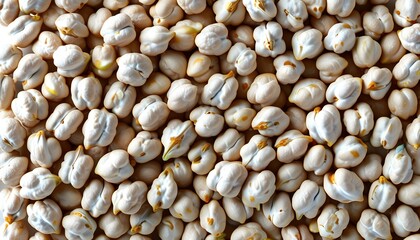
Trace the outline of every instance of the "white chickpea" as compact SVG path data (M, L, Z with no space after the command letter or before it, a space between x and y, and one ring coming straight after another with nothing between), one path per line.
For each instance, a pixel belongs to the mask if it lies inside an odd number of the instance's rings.
M120 10L121 13L124 13L128 15L131 19L135 28L140 29L144 29L144 28L152 26L152 21L147 12L145 7L141 5L128 5Z
M287 192L293 192L297 190L302 183L303 181L307 179L307 174L301 162L291 162L293 163L288 163L284 164L278 169L277 174L276 189L279 190Z
M278 80L281 84L292 84L297 82L301 75L305 70L305 66L302 61L297 61L292 52L286 52L286 53L275 58L273 63L276 70L276 76Z
M197 134L193 127L193 122L189 120L183 122L177 119L172 119L167 125L163 131L161 139L162 145L164 146L164 150L162 158L165 161L171 158L175 158L181 156L187 152L197 136Z
M132 183L129 181L125 181L120 184L117 190L112 194L113 213L117 215L120 211L125 214L134 214L139 211L142 205L146 202L146 198L147 186L144 182L136 181Z
M173 217L180 219L185 222L188 223L188 222L192 222L197 219L199 215L200 205L200 200L196 193L190 190L184 189L180 189L177 196L172 206L168 209Z
M269 220L265 216L262 211L255 211L255 213L253 215L251 220L257 222L267 234L268 236L269 237L274 240L280 240L282 239L280 233L280 228L277 227Z
M382 159L380 155L374 154L368 154L362 162L362 163L355 167L353 170L364 182L372 182L379 178L382 172Z
M366 144L359 138L350 135L337 141L333 148L335 157L334 158L334 165L338 168L345 168L354 167L360 164L364 160L367 153L368 148Z
M100 36L100 31L105 21L112 16L112 14L110 10L106 8L102 7L103 8L100 8L95 12L90 15L87 22L87 26L89 30L89 32L95 35Z
M136 32L133 24L130 18L127 14L123 13L119 13L119 14L109 17L104 21L99 34L103 37L105 43L110 45L122 47L126 46L132 42L136 37Z
M349 24L345 23L339 23L335 24L329 29L328 34L324 39L324 45L327 50L331 50L338 54L342 53L346 51L350 51L354 46L356 41L356 37L355 33Z
M42 201L37 201L33 204L29 204L27 207L28 221L31 226L38 231L47 234L59 234L61 230L62 211L61 210L57 203L49 199L46 199Z
M242 160L242 164L248 169L255 171L261 171L265 169L269 164L269 163L275 159L276 155L275 151L272 146L272 141L268 138L261 135L256 134L250 139L248 143L241 148L240 153Z
M382 51L380 44L373 39L369 36L362 36L356 38L356 43L352 50L352 52L353 60L356 66L360 68L366 68L374 66L378 61L381 57Z
M400 137L402 137L403 133L401 120L397 116L393 116L390 118L386 117L382 117L378 118L375 124L370 140L371 145L375 147L379 147L381 146L386 149L391 149L395 147Z
M24 48L29 46L38 36L40 32L43 23L43 19L38 15L23 15L18 17L10 23L7 27L7 31L10 38L10 42L14 45L18 47Z
M99 175L108 182L113 183L120 183L127 179L133 174L134 170L133 166L130 164L134 164L129 160L129 154L124 150L118 149L110 152L101 157L98 162L95 169L95 174Z
M284 133L278 137L274 145L277 149L277 158L280 162L285 163L289 163L303 156L308 148L308 144L313 141L312 137L303 135L300 131L296 130L289 130Z
M274 193L270 200L262 205L262 209L264 214L276 227L283 228L289 225L294 219L294 212L292 206L291 200L287 193L282 192L278 193Z
M411 181L407 184L401 185L398 191L398 199L403 203L409 205L413 207L418 207L420 206L419 201L419 195L420 177L416 175L413 175L413 177Z
M232 220L241 224L244 224L246 221L248 219L253 215L254 211L254 209L250 207L244 205L244 204L240 198L238 197L231 198L223 197L222 200L222 204L223 208L225 211L228 218L228 219Z
M319 105L325 100L325 95L327 87L321 80L312 78L308 78L304 79L300 79L293 87L292 91L289 96L288 101L295 104L300 108L307 111L312 110Z
M321 175L325 174L329 170L332 165L333 161L333 155L330 149L327 148L322 145L315 145L308 150L305 155L303 163L303 166L306 171L312 171L317 175Z
M56 19L55 24L58 31L61 39L64 43L71 44L77 44L77 41L80 41L80 39L85 38L89 35L89 30L85 23L83 16L78 13L68 13L61 15Z
M342 203L347 203L356 201L358 202L363 201L364 197L363 194L364 186L362 181L357 175L357 174L351 171L344 168L339 168L333 173L328 173L324 175L324 179L323 184L325 191L329 197Z
M383 176L380 176L378 180L375 181L371 184L368 196L368 199L369 207L378 211L382 213L386 212L395 203L397 192L397 188Z
M19 193L20 190L17 186L12 188L5 188L0 191L0 196L2 200L3 204L0 206L0 210L2 213L3 218L3 222L10 224L25 219L27 215L26 208L28 204L28 200L20 196Z
M319 210L326 200L326 195L323 187L318 185L314 182L310 180L303 181L298 190L295 191L292 198L292 206L296 214L296 219L299 220L304 216L309 219L315 218Z
M18 16L19 12L19 5L18 0L5 0L1 2L0 7L0 23L5 26L9 24Z
M226 225L226 214L224 210L216 200L212 200L207 204L203 205L200 211L200 223L201 227L211 234L216 236L220 236L224 232Z
M191 77L196 81L201 83L202 82L207 82L210 77L214 74L219 72L219 61L218 57L214 56L210 56L203 54L198 51L195 51L190 57L188 61L187 68L187 75Z
M319 71L319 75L321 80L325 83L330 83L334 82L337 78L341 76L343 71L348 65L348 63L346 59L334 53L326 53L319 56L316 61L316 67Z
M20 60L21 60L22 56L22 52L19 48L15 46L10 44L6 44L6 46L2 47L0 50L0 74L11 74L18 66Z
M363 81L363 93L365 94L369 94L371 98L375 100L379 100L383 98L391 87L391 84L392 74L390 70L386 68L379 68L375 66L373 66L361 77Z
M121 237L130 230L130 226L129 222L130 216L122 213L116 214L116 215L111 212L113 211L108 211L105 215L101 216L101 217L98 222L98 227L103 230L106 236L110 238L124 239L128 239L129 236L125 237L127 238Z
M420 221L418 216L412 208L406 205L399 205L391 214L390 220L395 233L399 236L402 237L406 237L412 232L418 232L420 228Z
M83 123L82 131L84 138L83 142L84 146L87 150L91 148L96 146L103 147L107 146L111 144L116 134L116 129L118 122L117 116L112 113L110 113L105 109L94 109L89 112L88 117L84 124Z
M70 13L78 10L82 8L89 0L78 0L69 2L65 0L54 0L55 4L60 8L64 9L65 11L70 12Z
M258 104L263 107L271 105L279 98L281 91L280 85L278 83L275 75L271 73L265 73L256 76L253 82L249 88L247 93L247 97L248 101L252 104Z
M93 239L95 230L96 232L97 225L96 221L90 216L88 212L80 208L76 208L67 215L63 217L62 221L62 225L65 231L65 235L67 239Z
M182 9L185 13L190 15L194 14L198 14L202 12L203 12L206 7L206 1L204 0L196 0L192 1L182 0L177 0L177 2L178 6L182 8Z
M275 57L279 55L285 53L286 47L284 40L282 39L283 35L283 31L281 26L278 22L270 21L272 22L263 23L259 26L254 29L253 36L255 40L255 51L259 56L268 57L268 56Z
M134 87L118 81L116 81L111 85L104 98L104 108L111 109L114 114L119 118L123 118L129 115L135 103L136 97L136 91Z
M71 87L70 91L72 100L74 104L79 110L83 110L87 109L91 110L97 108L101 102L102 90L102 86L99 80L92 74L86 77L79 76L73 79L71 83Z
M153 67L152 62L148 56L138 53L127 53L117 59L116 61L118 65L117 76L116 74L118 80L126 84L128 84L134 87L138 87L144 85L147 79L153 71Z
M10 224L6 223L6 222L0 225L0 237L5 240L27 240L29 237L29 232L27 227L24 221L18 221Z
M388 178L395 184L407 183L410 182L413 176L413 171L412 160L411 158L405 149L403 144L399 146L392 150L388 152L385 158L385 161L383 165L383 172L384 176Z
M405 133L405 135L407 139L407 143L413 147L415 149L419 149L420 147L420 139L417 133L419 132L420 126L420 117L416 117L411 123L407 125Z
M152 185L147 193L147 200L151 207L152 206L154 213L160 209L169 209L174 202L178 193L178 188L177 184L174 179L174 175L171 168L165 168L159 176L153 181Z
M221 196L226 197L236 197L239 193L248 175L246 168L240 163L236 161L221 161L216 164L213 170L211 170L207 176L206 181L207 186L210 190L217 191Z
M15 91L16 91L14 81L12 77L7 75L0 75L0 109L5 110L9 108L13 99L14 99Z
M372 110L368 103L361 102L356 104L354 109L349 109L344 112L343 119L343 123L345 126L348 133L355 136L363 137L369 134L372 129L373 129L374 125L374 115Z
M244 43L238 42L231 47L227 55L227 62L235 66L236 71L239 75L244 76L248 75L254 71L256 70L257 64L256 59L257 61L257 56L254 50L251 49L247 47Z
M72 44L66 44L68 45L59 46L53 54L54 65L57 67L57 73L65 77L75 77L82 73L85 69L90 59L90 54L83 52L79 46Z
M240 42L244 43L247 47L251 47L251 48L255 46L255 41L253 37L253 33L254 29L251 27L247 25L240 25L234 29L229 30L229 39L233 42L231 43L236 43Z
M21 189L20 190L20 196L32 200L40 200L49 196L53 192L56 187L61 181L59 177L53 174L47 169L42 167L38 167L26 173L21 177L20 182Z
M161 209L154 211L153 211L151 206L148 204L143 204L139 211L136 213L132 215L130 215L130 220L131 230L129 230L130 235L131 234L138 234L147 235L152 233L159 224L161 222L162 218L163 211Z
M186 112L190 110L197 104L199 95L198 87L191 83L191 81L185 78L181 78L172 82L170 87L167 93L167 108L177 113L181 113Z
M296 32L304 27L304 22L308 17L307 8L304 1L300 0L295 0L291 1L285 0L279 0L277 3L277 13L276 20L280 23L282 27L291 31Z
M214 143L214 148L215 152L221 155L223 160L230 161L238 160L240 157L240 150L245 143L245 138L244 134L240 133L235 129L231 128L229 128L224 132L220 134L219 134Z
M110 183L106 181L102 181L97 179L94 179L89 182L83 192L83 196L81 200L81 205L83 209L89 212L92 217L96 218L106 213L110 207L112 202L111 203L111 198L114 191L114 186Z
M343 232L348 226L350 220L348 211L344 208L341 208L332 204L328 204L322 209L321 213L317 219L317 224L321 237L328 238L337 238L341 236Z
M53 53L56 51L59 46L62 46L62 43L60 37L56 34L52 32L48 31L44 31L39 34L38 38L34 43L32 47L32 51L44 59L52 59L53 57Z
M208 137L217 136L221 131L224 125L224 118L221 114L220 110L215 107L203 106L199 106L191 111L189 116L190 120L194 123L196 132L199 136L204 137Z
M392 239L389 219L384 215L376 212L376 211L371 209L367 209L363 211L359 220L357 223L357 230L361 236L365 239Z
M76 150L70 151L66 153L64 157L64 161L61 163L61 167L58 174L64 184L71 184L74 188L79 189L83 187L87 181L92 170L94 165L94 161L89 155L85 154L83 150L83 146L79 146Z
M44 97L48 100L53 101L59 101L65 98L69 95L69 88L66 83L66 79L62 76L60 75L56 72L50 72L45 75L41 88L41 92Z
M59 140L63 141L69 139L71 135L75 132L82 122L84 117L81 111L73 107L69 104L65 103L62 103L57 106L48 118L45 124L46 130L53 132L54 136Z
M382 48L382 54L380 60L380 62L385 64L398 62L403 56L406 52L406 50L402 45L398 37L397 32L393 31L383 36L380 43Z
M0 118L0 124L3 128L0 128L0 139L1 137L0 145L0 149L5 152L9 153L22 147L25 143L26 136L27 134L25 128L21 125L20 121L14 118L8 117L4 118Z
M404 0L396 0L395 3L395 8L393 14L393 16L395 23L402 27L406 27L410 26L419 21L418 17L420 13L420 7L416 1L414 0L402 1Z
M32 127L48 117L48 102L37 89L28 89L28 90L22 91L18 93L16 98L11 102L11 108L16 117L24 126L28 127Z
M206 104L217 107L221 110L226 110L231 104L235 98L237 90L239 86L238 82L234 75L235 74L231 71L225 75L218 73L214 74L209 78L208 82L204 87L203 91L201 95L201 101Z
M409 88L403 88L401 89L396 89L392 91L388 98L388 107L392 114L400 118L405 120L414 115L415 115L418 110L418 102L416 93L411 89ZM403 106L405 107L400 107Z
M322 40L322 33L318 30L314 28L307 27L300 30L293 35L292 40L292 45L294 57L298 60L302 60L306 58L312 59L318 56L322 51L324 47Z
M246 9L241 0L218 0L220 1L215 1L212 7L212 9L215 14L215 18L216 22L225 24L226 25L231 25L236 26L241 24L245 18Z
M283 133L288 126L290 122L289 117L284 113L282 109L277 107L271 106L266 106L261 109L252 120L252 128L257 131L262 135L269 137L278 136Z
M141 44L140 45L140 52L148 56L156 56L165 52L168 48L169 43L174 36L175 36L175 32L172 32L165 27L161 26L154 26L145 28L141 31L139 39Z
M356 3L356 0L347 0L349 1L343 0L336 1L332 0L327 0L327 12L331 15L337 15L340 17L345 17L349 16L355 7Z
M393 76L397 81L397 83L398 87L403 88L412 88L416 86L420 80L420 75L416 73L420 67L420 60L418 56L412 53L408 53L402 57L394 67L392 71Z
M170 31L175 33L175 35L171 40L169 44L170 47L175 50L180 51L186 51L190 50L195 46L194 43L195 38L200 31L202 30L203 26L201 23L192 21L190 20L183 20L178 22L177 21L176 25L170 28Z
M177 4L177 0L162 0L157 2L155 5L150 7L149 13L153 19L153 25L156 26L162 26L167 27L171 26L175 24L183 18L184 12L182 8Z
M56 160L57 161L61 156L62 150L59 141L53 137L45 137L45 131L41 130L37 132L30 135L27 140L27 148L30 153L30 159L32 163L36 166L42 166L40 167L50 168Z
M328 104L321 109L320 107L316 107L312 112L308 113L306 120L306 124L309 130L309 134L316 142L320 144L327 143L327 145L331 147L337 140L341 134L342 130L342 126L340 118L340 114L338 110L334 105Z
M363 26L366 35L370 36L375 39L379 39L383 33L388 33L392 31L394 27L394 22L391 14L386 6L382 5L377 5L372 8L370 12L365 13L363 16Z
M170 111L166 103L162 101L160 97L156 95L149 95L141 100L140 103L136 104L132 110L136 127L143 129L147 131L152 131L156 130L163 125L166 121L169 115Z
M228 34L228 30L224 24L220 23L215 23L204 27L201 32L197 35L195 39L195 43L201 53L208 55L214 55L219 56L225 53L230 49L232 45L231 41L227 38Z
M245 224L240 226L239 226L232 232L231 237L232 240L238 240L250 238L263 239L267 239L267 234L261 227L258 223L254 222L249 222Z
M127 151L135 160L136 162L141 163L145 163L150 161L155 158L161 153L162 149L162 145L158 137L157 133L150 132L144 131L140 131L136 137L132 139L128 146Z

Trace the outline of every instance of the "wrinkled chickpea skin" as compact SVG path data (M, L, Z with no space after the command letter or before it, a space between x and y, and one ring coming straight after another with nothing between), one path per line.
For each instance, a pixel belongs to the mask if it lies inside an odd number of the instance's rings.
M4 26L0 51L0 202L1 219L0 239L12 240L79 239L122 239L139 240L156 239L308 239L419 239L420 178L419 53L420 2L413 0L135 0L0 0L0 24Z

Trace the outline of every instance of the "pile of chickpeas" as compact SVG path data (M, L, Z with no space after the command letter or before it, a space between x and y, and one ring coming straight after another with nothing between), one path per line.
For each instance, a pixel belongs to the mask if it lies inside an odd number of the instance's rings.
M53 0L0 0L0 24L4 25L4 43L0 47L0 190L1 240L100 240L113 239L136 240L161 239L167 240L230 239L236 240L393 239L419 240L420 223L420 0Z

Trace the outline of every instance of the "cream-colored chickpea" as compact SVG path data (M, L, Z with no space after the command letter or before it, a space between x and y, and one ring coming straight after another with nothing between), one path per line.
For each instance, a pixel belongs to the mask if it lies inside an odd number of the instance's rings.
M419 22L418 18L420 13L420 7L418 3L414 0L402 1L404 0L396 0L395 3L395 8L393 14L394 19L395 23L402 27L407 27L412 25L417 22Z
M222 235L226 227L226 214L224 210L216 200L212 200L210 203L203 205L200 211L200 225L208 232L213 235L218 236Z
M7 27L7 31L10 38L10 42L14 45L18 47L24 48L30 45L38 36L40 32L42 26L43 20L39 15L23 15L18 17L10 23Z
M177 4L177 0L160 0L162 1L158 1L155 5L150 8L149 13L153 19L153 25L156 26L160 26L169 27L176 24L179 21L183 18L184 14L184 12L182 8Z
M140 52L148 56L156 56L163 53L168 49L169 43L176 33L171 31L165 27L161 26L154 26L145 28L141 31L139 39L141 44L140 45Z
M328 34L329 29L335 24L338 22L336 17L329 15L327 15L323 14L319 19L315 17L311 17L310 20L310 22L312 26L320 31L324 37Z
M353 60L356 66L360 68L366 68L374 66L378 61L381 57L382 51L380 44L373 39L369 36L362 36L356 38L356 43L352 51Z
M161 209L169 209L174 202L178 193L178 186L174 179L174 175L171 168L165 168L159 176L153 182L147 194L147 200L150 205L153 209L153 213Z
M11 102L11 108L16 117L24 126L29 127L33 127L42 120L46 119L48 116L48 110L49 106L47 101L38 90L34 89L27 89L29 90L22 91L18 93L16 98Z
M266 106L261 109L256 115L253 119L251 125L254 130L258 130L259 134L269 137L278 136L284 132L288 126L290 122L289 117L285 114L281 108L273 106Z
M147 13L146 8L141 5L128 5L120 10L121 13L124 13L128 15L131 19L135 28L140 29L144 29L144 28L152 26L152 21L148 14Z
M71 44L77 44L80 39L85 38L89 35L89 30L84 21L83 16L78 13L67 13L62 15L61 15L56 19L55 23L61 39L64 43Z
M115 48L111 45L105 44L101 45L103 46L99 45L93 48L91 52L92 61L91 64L93 72L100 77L105 78L109 78L117 67L116 58L117 58Z
M253 214L254 213L254 209L250 207L245 206L241 199L238 197L231 198L223 197L222 202L222 204L228 218L229 219L239 223L244 224L246 220L250 218Z
M0 7L0 23L5 26L6 26L12 22L18 16L19 12L19 5L18 0L5 0L1 2Z
M170 212L173 217L180 219L185 222L191 222L197 219L199 215L200 205L200 200L197 194L194 192L190 190L185 189L181 189L178 193L177 197L172 205L169 209Z
M394 67L392 71L392 73L397 82L398 87L403 88L412 88L416 86L420 80L420 74L418 74L418 72L420 68L420 60L418 56L412 53L408 53L400 58L398 62Z
M291 200L287 193L282 192L275 194L271 197L269 201L263 204L262 209L264 214L276 227L283 228L289 225L294 218L294 212L292 206Z
M316 61L316 67L319 71L319 75L321 80L325 83L331 83L341 76L343 71L348 65L348 61L344 58L334 53L325 53L318 57Z
M406 52L406 50L402 45L398 37L397 32L393 31L383 36L380 43L382 48L382 53L381 57L380 62L385 64L398 62L403 57Z
M130 18L127 14L123 13L118 14L110 17L106 19L101 28L100 34L103 38L105 43L110 45L122 47L126 46L132 42L136 37L136 32L133 24Z
M363 81L363 90L362 90L364 94L369 94L371 98L375 100L379 100L383 98L391 87L391 83L392 75L391 71L387 68L381 68L374 66L373 66L361 77Z
M391 14L388 9L385 5L377 5L372 8L370 12L365 13L363 16L363 26L366 35L370 36L375 39L379 39L383 33L388 33L392 31L394 27L394 22Z
M305 66L302 61L298 61L295 57L292 52L286 52L286 53L279 56L275 58L273 63L276 70L276 76L278 80L281 84L292 84L297 82L301 75L305 70Z
M322 33L318 30L314 28L307 27L300 30L293 35L292 40L292 47L294 56L298 60L302 60L306 58L311 59L318 56L322 51L324 47L322 40Z
M12 77L7 75L0 75L0 109L5 110L9 108L13 99L14 99L15 91L15 86L14 81Z
M342 128L341 120L340 118L340 114L338 110L334 105L328 104L321 109L320 107L315 108L312 112L308 113L306 120L306 124L309 130L309 134L316 142L321 144L323 143L327 143L327 145L331 147L337 140L341 134Z
M95 12L90 15L87 22L87 26L89 30L89 32L95 35L100 36L100 31L105 21L112 16L112 14L110 10L106 8L100 8Z
M319 105L325 100L326 86L321 80L317 79L309 78L304 79L300 79L293 87L292 91L289 96L288 101L295 104L300 108L304 110L308 111L312 110Z
M356 4L356 0L341 0L337 1L333 0L327 0L327 12L331 15L337 15L340 17L346 17L350 15L354 8Z
M26 208L28 204L28 200L20 196L19 193L20 190L17 186L12 188L5 188L0 191L0 196L3 202L0 208L1 213L2 211L3 221L9 224L25 219L27 215Z
M125 238L122 236L129 231L130 227L129 221L130 217L131 216L121 213L117 214L113 214L111 210L104 215L102 216L101 217L98 222L98 227L103 230L106 236L110 238L119 239L126 239L129 237Z
M414 115L415 115L418 110L418 99L415 92L412 89L408 88L403 88L399 90L396 89L392 91L388 98L388 105L389 109L393 115L397 116L400 118L405 120ZM400 107L403 106L405 107Z
M245 143L245 138L244 134L240 133L235 129L231 128L229 128L224 132L220 134L219 134L214 143L214 148L215 152L221 155L223 160L230 161L234 161L239 159L240 157L240 150Z
M402 137L403 133L401 120L397 116L393 116L390 118L386 117L382 117L378 118L375 124L370 140L371 145L375 147L379 147L381 146L386 149L391 149L395 147L400 137Z
M197 35L195 39L195 43L201 53L208 55L214 55L219 56L225 53L229 50L232 45L231 41L227 38L228 34L228 30L224 24L220 23L214 23L203 28L201 32Z
M274 145L277 149L277 160L283 163L289 163L293 161L298 159L304 155L309 145L313 140L310 136L306 136L297 130L289 130L284 133L278 137Z
M131 234L137 234L148 235L152 233L159 224L161 222L162 218L163 211L160 209L156 211L153 211L152 207L148 204L143 204L139 211L136 213L132 215L130 215L130 220L131 230L129 230L130 235Z
M20 50L17 46L10 44L4 44L4 45L0 50L0 74L4 75L9 74L11 74L17 67L19 62L23 55L22 50Z
M3 128L0 128L0 135L1 139L0 144L0 149L4 152L10 153L11 152L20 148L25 144L25 140L27 136L26 130L25 129L22 125L20 121L14 118L10 117L0 118L0 124Z
M219 1L215 1L212 7L213 11L215 14L215 18L216 22L222 23L226 25L231 25L236 26L241 24L245 18L246 9L241 0L221 0Z
M53 54L62 43L60 37L56 34L52 32L48 31L44 31L39 34L38 38L34 43L32 47L32 51L36 54L40 56L44 59L51 59L53 58Z

